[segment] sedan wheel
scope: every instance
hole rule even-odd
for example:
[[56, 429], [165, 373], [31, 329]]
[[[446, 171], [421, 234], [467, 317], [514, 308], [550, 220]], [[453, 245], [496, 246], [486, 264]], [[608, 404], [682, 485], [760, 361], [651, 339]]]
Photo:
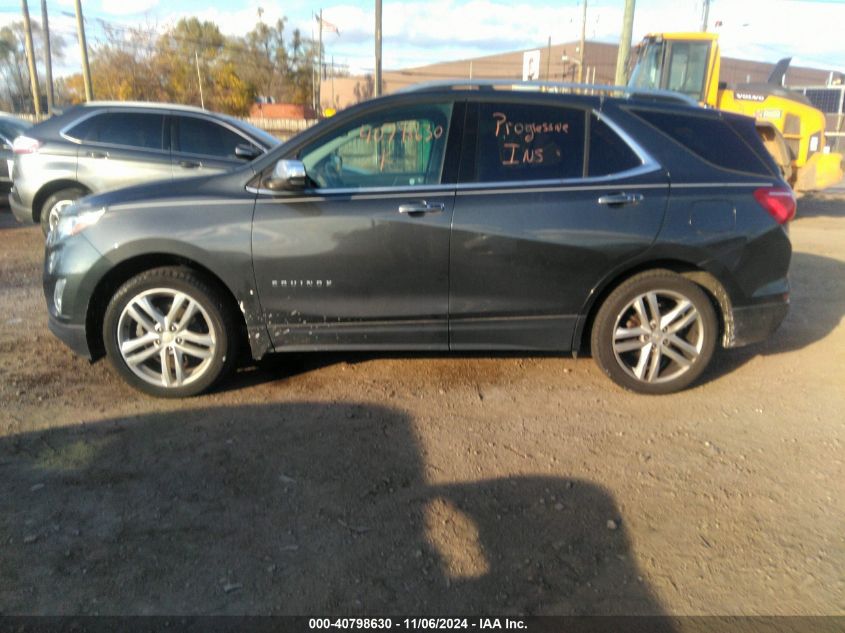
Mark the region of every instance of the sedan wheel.
[[70, 187], [56, 192], [49, 196], [44, 202], [40, 211], [40, 221], [43, 232], [45, 236], [57, 226], [61, 213], [64, 209], [86, 195], [87, 191], [78, 187]]
[[714, 309], [708, 298], [697, 285], [670, 271], [656, 270], [632, 277], [609, 295], [597, 314], [592, 335], [593, 354], [601, 368], [616, 382], [626, 388], [645, 393], [669, 393], [686, 387], [698, 377], [709, 362], [715, 347], [717, 331], [717, 322]]
[[181, 397], [198, 393], [209, 387], [230, 367], [236, 355], [235, 338], [226, 333], [238, 331], [231, 322], [230, 313], [217, 291], [189, 270], [177, 268], [163, 268], [143, 273], [125, 283], [109, 304], [104, 320], [104, 338], [108, 355], [113, 364], [130, 384], [152, 395], [168, 397]]

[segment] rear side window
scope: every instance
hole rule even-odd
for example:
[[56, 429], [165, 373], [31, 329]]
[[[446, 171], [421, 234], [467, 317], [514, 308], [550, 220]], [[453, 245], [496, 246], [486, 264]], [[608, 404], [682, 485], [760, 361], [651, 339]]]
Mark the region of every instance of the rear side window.
[[579, 178], [584, 175], [584, 146], [585, 110], [533, 104], [495, 103], [480, 103], [479, 110], [475, 182], [486, 182], [525, 181], [550, 179]]
[[67, 131], [66, 135], [81, 141], [155, 150], [163, 150], [164, 114], [133, 112], [105, 112], [86, 119]]
[[642, 162], [636, 153], [604, 122], [594, 115], [591, 117], [588, 168], [588, 176], [603, 176], [623, 172], [641, 166]]
[[196, 117], [180, 116], [178, 120], [178, 129], [176, 151], [186, 153], [234, 159], [236, 158], [235, 149], [240, 144], [251, 144], [245, 138], [225, 127], [213, 122], [204, 120]]
[[770, 172], [766, 165], [760, 158], [734, 131], [727, 123], [719, 119], [647, 110], [634, 110], [635, 114], [672, 138], [703, 159], [717, 166], [733, 170], [771, 176]]

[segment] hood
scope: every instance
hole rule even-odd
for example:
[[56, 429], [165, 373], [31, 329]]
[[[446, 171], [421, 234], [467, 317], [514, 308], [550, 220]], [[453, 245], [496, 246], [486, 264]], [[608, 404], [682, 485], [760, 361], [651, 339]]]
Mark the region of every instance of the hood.
[[256, 174], [248, 164], [231, 172], [171, 180], [156, 181], [91, 195], [84, 198], [84, 205], [94, 207], [109, 207], [130, 205], [137, 202], [147, 202], [161, 200], [177, 200], [181, 198], [193, 198], [219, 195], [229, 193], [234, 189], [241, 189]]

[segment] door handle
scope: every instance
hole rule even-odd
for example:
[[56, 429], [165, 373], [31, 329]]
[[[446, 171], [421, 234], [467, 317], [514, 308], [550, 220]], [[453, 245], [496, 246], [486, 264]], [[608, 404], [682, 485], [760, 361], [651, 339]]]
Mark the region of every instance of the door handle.
[[622, 192], [624, 193], [620, 193], [604, 195], [598, 198], [598, 203], [602, 205], [612, 206], [635, 205], [643, 201], [644, 197], [642, 194], [637, 193], [631, 194]]
[[429, 213], [441, 213], [445, 208], [445, 203], [429, 203], [425, 201], [420, 201], [422, 202], [403, 204], [399, 206], [398, 211], [401, 214], [406, 214], [412, 216], [421, 215]]
[[202, 166], [201, 162], [190, 160], [183, 160], [179, 162], [179, 166], [188, 169], [194, 169], [198, 168]]
[[101, 159], [109, 157], [107, 156], [109, 155], [105, 152], [95, 151], [88, 151], [87, 153], [86, 151], [86, 156], [90, 158]]

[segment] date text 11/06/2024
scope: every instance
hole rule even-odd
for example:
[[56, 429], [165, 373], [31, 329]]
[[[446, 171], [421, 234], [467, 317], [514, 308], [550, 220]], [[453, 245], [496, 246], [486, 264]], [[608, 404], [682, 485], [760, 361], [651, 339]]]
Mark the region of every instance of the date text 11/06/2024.
[[475, 630], [523, 630], [527, 628], [526, 623], [522, 619], [500, 618], [407, 618], [394, 620], [390, 618], [310, 618], [308, 622], [308, 628], [312, 630], [330, 629], [353, 630], [376, 629], [380, 630], [395, 629], [422, 630], [445, 630], [450, 629]]

